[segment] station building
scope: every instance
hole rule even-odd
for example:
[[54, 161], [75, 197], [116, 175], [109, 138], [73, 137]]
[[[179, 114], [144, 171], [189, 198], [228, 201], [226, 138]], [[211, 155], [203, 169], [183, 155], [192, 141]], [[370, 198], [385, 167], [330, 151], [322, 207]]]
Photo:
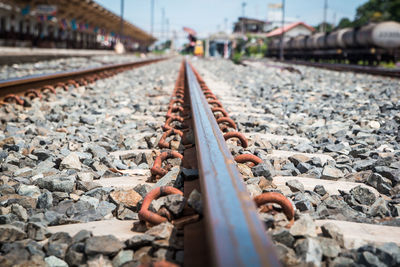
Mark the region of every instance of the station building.
[[124, 20], [122, 34], [120, 33], [121, 25], [121, 18], [117, 15], [91, 0], [0, 0], [0, 46], [31, 47], [54, 48], [99, 49], [112, 49], [118, 40], [124, 44], [126, 49], [130, 50], [145, 51], [150, 45], [156, 41], [156, 38], [132, 24]]

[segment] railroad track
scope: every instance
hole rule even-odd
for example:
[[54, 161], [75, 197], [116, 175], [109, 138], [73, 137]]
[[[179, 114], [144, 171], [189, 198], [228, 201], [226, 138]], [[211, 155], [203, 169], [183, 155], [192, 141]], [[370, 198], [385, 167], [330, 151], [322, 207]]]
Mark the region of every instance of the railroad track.
[[71, 71], [60, 72], [49, 74], [31, 76], [19, 78], [14, 78], [0, 81], [0, 103], [5, 102], [14, 102], [21, 105], [29, 105], [29, 99], [36, 98], [42, 98], [42, 93], [47, 92], [56, 93], [56, 88], [61, 88], [66, 91], [68, 90], [69, 86], [77, 87], [86, 85], [102, 78], [106, 78], [127, 70], [164, 60], [166, 58], [156, 58], [158, 59], [153, 59], [117, 64], [110, 64], [99, 67], [90, 68]]
[[[114, 264], [120, 266], [127, 266], [140, 264], [158, 266], [174, 266], [180, 264], [187, 266], [278, 266], [280, 261], [285, 265], [294, 265], [308, 262], [318, 266], [321, 262], [335, 264], [346, 263], [351, 250], [369, 243], [380, 245], [388, 241], [399, 244], [398, 227], [388, 226], [362, 223], [323, 219], [313, 220], [307, 213], [306, 201], [296, 198], [301, 191], [323, 201], [329, 199], [338, 201], [341, 194], [345, 195], [357, 191], [377, 199], [383, 196], [373, 188], [359, 183], [327, 180], [301, 176], [273, 175], [274, 168], [281, 169], [284, 163], [291, 162], [304, 163], [313, 161], [328, 166], [333, 159], [330, 155], [314, 153], [303, 153], [267, 148], [266, 142], [289, 140], [293, 142], [309, 142], [306, 138], [249, 132], [238, 132], [239, 124], [250, 123], [239, 119], [237, 114], [264, 113], [256, 108], [245, 107], [246, 111], [231, 112], [246, 103], [241, 96], [232, 97], [229, 86], [207, 72], [204, 80], [189, 62], [182, 62], [170, 101], [165, 100], [166, 95], [157, 89], [146, 88], [146, 97], [153, 99], [146, 109], [157, 111], [157, 133], [139, 140], [151, 149], [143, 149], [114, 151], [112, 138], [102, 136], [102, 144], [117, 161], [127, 163], [131, 159], [139, 165], [145, 162], [148, 170], [109, 166], [107, 170], [111, 177], [98, 177], [96, 187], [91, 188], [78, 171], [79, 191], [71, 190], [64, 206], [55, 210], [68, 213], [64, 224], [45, 228], [52, 234], [42, 239], [33, 229], [45, 230], [30, 222], [27, 236], [48, 244], [44, 248], [47, 258], [54, 256], [71, 263], [90, 261], [101, 265]], [[103, 202], [103, 209], [109, 206], [108, 201], [118, 206], [100, 220], [78, 223], [81, 218], [73, 214], [78, 207], [72, 206], [71, 202], [88, 201], [92, 202]], [[72, 152], [69, 156], [61, 155], [58, 164], [62, 170], [74, 169], [72, 153], [97, 172], [106, 158], [100, 148], [93, 146], [79, 151], [93, 154], [93, 159], [102, 158], [96, 166], [88, 161], [87, 155]], [[365, 264], [375, 260], [369, 251], [378, 251], [379, 260], [387, 260], [395, 265], [397, 260], [394, 246], [362, 249], [363, 254], [353, 260]], [[119, 108], [115, 119], [127, 113], [139, 122], [149, 120], [151, 116], [132, 114], [132, 109]], [[33, 184], [41, 189], [53, 190], [62, 186], [36, 177]], [[2, 242], [22, 240], [27, 237], [10, 226], [7, 231], [15, 230], [14, 236], [4, 235]], [[67, 236], [59, 232], [67, 233], [79, 242], [72, 245]], [[76, 130], [68, 128], [56, 128], [60, 134]], [[23, 202], [14, 196], [12, 203], [26, 205], [27, 199]], [[95, 124], [88, 118], [83, 118], [83, 122], [93, 128]], [[61, 254], [57, 248], [66, 242], [70, 242]], [[10, 252], [2, 248], [0, 262]], [[2, 140], [6, 147], [14, 149], [9, 140]], [[43, 156], [43, 152], [31, 151], [32, 156]], [[12, 214], [19, 210], [19, 206], [12, 206]], [[60, 254], [52, 254], [50, 247]], [[92, 216], [92, 211], [87, 211], [87, 217]], [[92, 231], [93, 237], [84, 230]], [[115, 235], [119, 241], [108, 236]], [[319, 206], [316, 200], [311, 205]], [[298, 259], [293, 255], [295, 248]], [[6, 104], [7, 112], [11, 105]], [[337, 257], [342, 261], [334, 262]], [[143, 92], [133, 91], [138, 95]], [[113, 121], [106, 116], [106, 121]], [[110, 93], [111, 99], [116, 100]]]
[[286, 60], [284, 61], [277, 61], [283, 63], [297, 65], [301, 65], [313, 67], [327, 69], [329, 70], [342, 71], [360, 73], [389, 77], [398, 78], [400, 77], [400, 71], [396, 69], [390, 69], [379, 67], [366, 66], [354, 65], [345, 64], [329, 63], [315, 62], [295, 60]]

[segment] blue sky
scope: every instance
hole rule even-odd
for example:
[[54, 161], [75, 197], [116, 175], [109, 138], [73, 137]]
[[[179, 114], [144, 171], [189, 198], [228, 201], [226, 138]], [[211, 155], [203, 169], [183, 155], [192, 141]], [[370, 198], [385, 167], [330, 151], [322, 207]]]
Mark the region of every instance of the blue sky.
[[[154, 0], [155, 4], [154, 27], [155, 34], [158, 38], [162, 28], [161, 24], [162, 8], [165, 8], [165, 17], [169, 19], [170, 31], [175, 30], [179, 36], [183, 37], [182, 26], [190, 27], [197, 31], [201, 37], [218, 30], [225, 30], [225, 25], [230, 28], [237, 19], [242, 13], [242, 2], [246, 2], [245, 13], [246, 17], [256, 18], [266, 20], [268, 11], [268, 4], [275, 3], [280, 3], [280, 0], [172, 0]], [[323, 12], [324, 0], [286, 0], [286, 15], [290, 18], [305, 22], [311, 25], [315, 25], [321, 22], [323, 18]], [[150, 0], [125, 0], [125, 9], [124, 16], [127, 20], [145, 30], [150, 32]], [[368, 0], [328, 0], [328, 22], [333, 22], [334, 16], [336, 16], [336, 24], [343, 17], [354, 18], [356, 8]], [[120, 14], [120, 0], [97, 0], [95, 1], [117, 14]]]

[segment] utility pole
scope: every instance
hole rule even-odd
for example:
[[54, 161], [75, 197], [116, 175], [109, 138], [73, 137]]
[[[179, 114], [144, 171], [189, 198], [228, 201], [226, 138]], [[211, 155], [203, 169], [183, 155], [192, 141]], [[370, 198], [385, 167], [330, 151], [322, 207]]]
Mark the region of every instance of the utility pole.
[[165, 33], [165, 8], [163, 7], [161, 11], [162, 11], [161, 18], [161, 35], [160, 39], [161, 41], [164, 37]]
[[327, 0], [324, 0], [324, 6], [323, 17], [323, 21], [321, 29], [322, 32], [326, 32], [327, 15], [327, 11], [328, 5]]
[[[120, 30], [120, 39], [122, 39], [123, 32], [124, 18], [123, 20], [124, 8], [124, 0], [121, 0], [121, 15]], [[121, 41], [122, 43], [122, 40]]]
[[282, 30], [280, 38], [280, 60], [284, 60], [284, 31], [285, 13], [285, 0], [282, 0], [282, 19], [281, 24]]
[[242, 2], [242, 28], [241, 26], [242, 30], [242, 34], [244, 35], [245, 31], [244, 27], [245, 25], [244, 26], [245, 22], [244, 24], [245, 14], [245, 8], [247, 4], [245, 3], [247, 2]]
[[166, 39], [169, 40], [170, 34], [170, 23], [168, 17], [166, 20]]
[[151, 15], [150, 13], [151, 17], [151, 29], [150, 31], [152, 36], [154, 32], [154, 0], [151, 0]]

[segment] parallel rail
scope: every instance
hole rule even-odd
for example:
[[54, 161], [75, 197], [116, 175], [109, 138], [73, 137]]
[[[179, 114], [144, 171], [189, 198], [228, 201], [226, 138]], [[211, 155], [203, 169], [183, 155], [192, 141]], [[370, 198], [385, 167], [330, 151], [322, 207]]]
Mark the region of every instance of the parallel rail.
[[214, 265], [219, 266], [279, 266], [279, 262], [274, 252], [273, 244], [266, 235], [265, 229], [260, 220], [254, 203], [247, 191], [218, 125], [189, 63], [185, 62], [186, 79], [189, 93], [197, 154], [197, 160], [199, 169], [200, 181], [203, 196], [205, 200], [205, 214], [207, 235]]
[[143, 60], [139, 61], [117, 64], [111, 64], [99, 67], [82, 69], [70, 71], [51, 73], [53, 74], [36, 75], [19, 78], [14, 78], [6, 80], [0, 80], [0, 98], [5, 96], [9, 94], [17, 94], [25, 91], [29, 89], [39, 88], [43, 86], [50, 85], [54, 85], [58, 83], [66, 83], [70, 80], [74, 80], [81, 79], [88, 76], [102, 72], [113, 71], [119, 71], [137, 67], [157, 62], [168, 58], [157, 58], [155, 59]]
[[400, 78], [400, 71], [398, 70], [388, 69], [377, 67], [364, 66], [354, 65], [343, 64], [327, 63], [314, 62], [294, 60], [286, 60], [284, 61], [278, 61], [280, 62], [288, 64], [302, 65], [314, 67], [327, 69], [331, 70], [351, 72], [368, 74], [382, 76], [397, 78]]

